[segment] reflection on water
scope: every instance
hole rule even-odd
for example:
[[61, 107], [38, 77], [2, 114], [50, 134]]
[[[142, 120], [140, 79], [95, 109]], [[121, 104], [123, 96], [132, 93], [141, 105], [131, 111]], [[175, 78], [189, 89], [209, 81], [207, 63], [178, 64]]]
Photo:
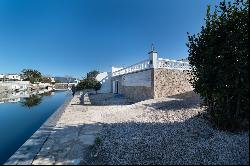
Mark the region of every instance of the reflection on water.
[[2, 96], [1, 100], [3, 104], [0, 104], [0, 165], [4, 163], [28, 138], [57, 110], [60, 106], [64, 103], [65, 99], [71, 97], [70, 91], [57, 91], [55, 92], [38, 93], [36, 94], [34, 93], [20, 92], [8, 94], [1, 94]]
[[54, 95], [54, 92], [52, 91], [39, 91], [33, 92], [23, 91], [15, 92], [16, 91], [9, 93], [0, 93], [0, 104], [7, 103], [13, 103], [18, 102], [22, 103], [22, 106], [30, 108], [30, 107], [38, 105], [41, 103], [43, 95], [44, 96], [49, 96]]
[[41, 94], [33, 95], [33, 94], [29, 96], [31, 97], [24, 98], [20, 101], [21, 105], [22, 106], [30, 108], [34, 106], [36, 106], [40, 104], [42, 100], [43, 96], [49, 96], [54, 95], [54, 92], [50, 91], [51, 92], [46, 92]]
[[30, 97], [26, 98], [24, 98], [20, 101], [21, 105], [22, 106], [30, 108], [31, 107], [36, 106], [40, 104], [42, 100], [42, 97], [39, 95], [31, 95]]

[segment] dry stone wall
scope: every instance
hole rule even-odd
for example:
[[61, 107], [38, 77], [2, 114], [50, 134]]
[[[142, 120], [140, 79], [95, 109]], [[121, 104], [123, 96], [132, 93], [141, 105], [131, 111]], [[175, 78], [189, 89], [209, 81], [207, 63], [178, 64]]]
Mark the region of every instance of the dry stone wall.
[[135, 102], [141, 101], [153, 98], [153, 92], [151, 87], [139, 86], [132, 86], [126, 87], [122, 86], [121, 90], [124, 95]]
[[184, 93], [186, 92], [193, 91], [193, 88], [189, 82], [190, 77], [190, 71], [184, 70], [177, 70], [161, 68], [157, 68], [159, 69], [154, 69], [153, 75], [154, 83], [154, 98], [164, 97], [169, 96], [171, 96]]

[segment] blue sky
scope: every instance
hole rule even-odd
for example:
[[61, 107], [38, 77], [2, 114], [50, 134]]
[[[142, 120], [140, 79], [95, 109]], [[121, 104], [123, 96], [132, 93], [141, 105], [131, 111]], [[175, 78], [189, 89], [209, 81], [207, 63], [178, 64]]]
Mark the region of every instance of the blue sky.
[[204, 23], [204, 19], [206, 11], [206, 6], [209, 4], [213, 5], [217, 2], [206, 0], [101, 0], [26, 0], [0, 0], [0, 73], [19, 73], [22, 69], [27, 68], [37, 69], [46, 75], [59, 76], [71, 75], [77, 77], [81, 77], [91, 70], [96, 69], [100, 71], [110, 71], [112, 66], [127, 66], [142, 60], [147, 59], [151, 43], [153, 42], [158, 52], [159, 57], [173, 59], [179, 59], [187, 57], [187, 32], [194, 33], [198, 33]]

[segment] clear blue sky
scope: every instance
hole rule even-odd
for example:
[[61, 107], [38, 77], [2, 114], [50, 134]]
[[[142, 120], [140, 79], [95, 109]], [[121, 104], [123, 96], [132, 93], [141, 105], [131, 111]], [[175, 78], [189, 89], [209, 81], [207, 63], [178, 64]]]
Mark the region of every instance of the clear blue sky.
[[36, 69], [47, 75], [58, 76], [71, 75], [77, 77], [84, 76], [89, 70], [96, 69], [102, 71], [110, 71], [112, 66], [127, 66], [142, 60], [147, 59], [151, 43], [154, 43], [160, 58], [178, 59], [187, 57], [187, 32], [196, 33], [200, 31], [203, 24], [206, 11], [207, 4], [215, 5], [215, 1], [203, 0], [70, 0], [66, 1], [62, 0], [0, 0], [0, 73], [18, 73], [24, 68], [29, 68]]

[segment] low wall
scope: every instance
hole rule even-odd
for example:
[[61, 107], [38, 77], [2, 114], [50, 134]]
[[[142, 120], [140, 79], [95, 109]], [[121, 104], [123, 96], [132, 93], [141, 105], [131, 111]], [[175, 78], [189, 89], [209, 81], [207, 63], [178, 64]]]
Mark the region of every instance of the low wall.
[[157, 68], [159, 69], [154, 69], [153, 75], [154, 81], [154, 98], [164, 97], [169, 96], [171, 96], [183, 93], [192, 91], [194, 89], [193, 88], [189, 82], [190, 77], [191, 79], [190, 71], [186, 70], [177, 70], [161, 68]]

